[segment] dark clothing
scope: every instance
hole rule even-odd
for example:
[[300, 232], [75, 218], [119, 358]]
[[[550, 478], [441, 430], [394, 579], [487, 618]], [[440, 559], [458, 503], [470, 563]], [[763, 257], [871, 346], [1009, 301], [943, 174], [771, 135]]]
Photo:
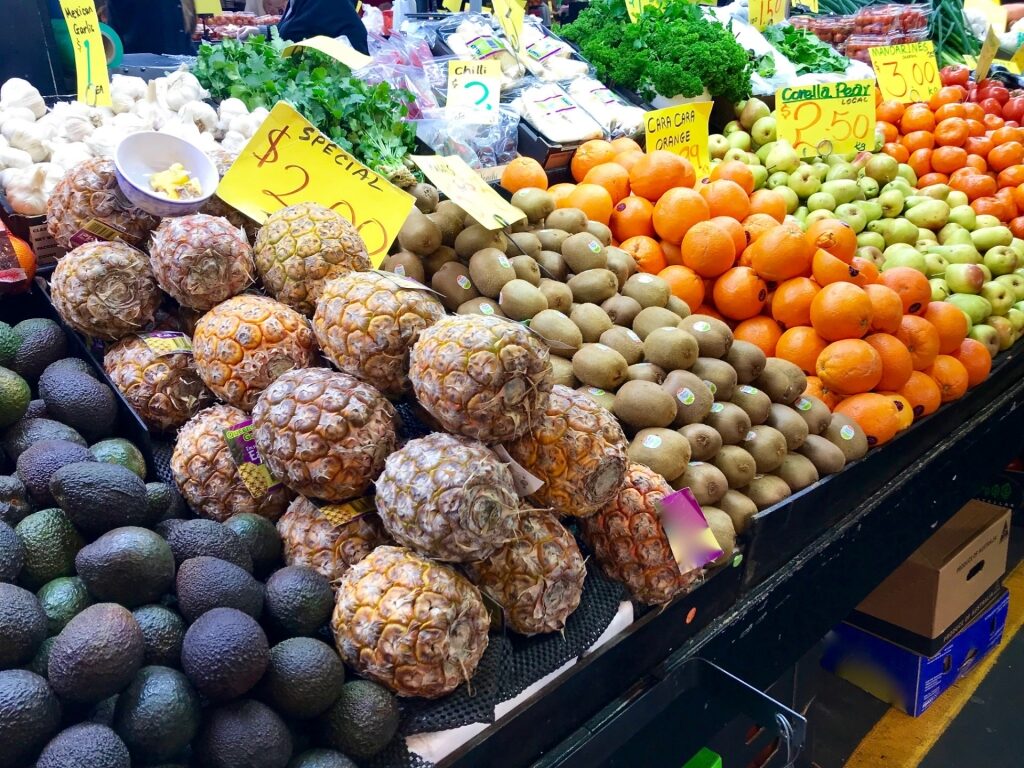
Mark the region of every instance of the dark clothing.
[[278, 32], [283, 39], [297, 42], [318, 35], [330, 37], [346, 36], [353, 48], [364, 54], [368, 54], [367, 34], [351, 0], [290, 0], [287, 9], [278, 26]]
[[190, 30], [185, 30], [180, 0], [158, 0], [154, 2], [143, 2], [139, 0], [107, 0], [109, 22], [122, 40], [125, 53], [136, 53], [179, 54], [192, 52]]

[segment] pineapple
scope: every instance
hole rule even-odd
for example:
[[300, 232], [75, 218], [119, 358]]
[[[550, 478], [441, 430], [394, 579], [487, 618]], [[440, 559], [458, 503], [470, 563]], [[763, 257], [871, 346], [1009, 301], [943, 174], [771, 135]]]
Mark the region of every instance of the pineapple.
[[224, 431], [248, 420], [248, 415], [235, 407], [219, 404], [201, 411], [180, 429], [170, 462], [175, 481], [183, 497], [200, 516], [221, 522], [238, 513], [254, 513], [276, 521], [287, 506], [292, 494], [282, 484], [259, 499], [253, 497], [243, 482], [224, 435]]
[[153, 321], [162, 296], [145, 254], [121, 242], [88, 242], [74, 249], [59, 260], [51, 278], [51, 299], [57, 311], [66, 323], [86, 335], [106, 340], [115, 340], [140, 330]]
[[254, 439], [261, 456], [273, 474], [299, 494], [332, 501], [343, 501], [363, 494], [378, 475], [396, 444], [395, 409], [376, 389], [348, 375], [322, 368], [293, 370], [280, 376], [260, 396], [253, 411]]
[[543, 415], [552, 386], [552, 370], [546, 345], [523, 326], [515, 322], [494, 316], [458, 315], [444, 318], [422, 332], [413, 349], [410, 360], [410, 379], [419, 402], [448, 431], [471, 437], [486, 443], [503, 442], [516, 439], [532, 428]]
[[555, 385], [545, 411], [532, 429], [517, 440], [507, 445], [510, 456], [529, 472], [545, 482], [530, 498], [541, 507], [553, 508], [558, 515], [583, 517], [593, 514], [611, 500], [622, 485], [627, 467], [627, 442], [618, 421], [607, 410], [585, 395], [567, 387]]
[[382, 546], [376, 549], [346, 572], [339, 582], [331, 625], [337, 649], [343, 660], [360, 674], [389, 688], [400, 696], [435, 698], [448, 694], [472, 676], [488, 644], [489, 617], [479, 592], [470, 582], [450, 568], [422, 557], [403, 547]]
[[197, 323], [193, 337], [193, 347], [198, 371], [205, 384], [221, 399], [246, 411], [251, 411], [262, 391], [279, 376], [290, 370], [309, 367], [314, 361], [316, 353], [315, 340], [307, 319], [294, 310], [281, 303], [267, 297], [243, 294], [224, 301], [205, 314]]
[[373, 384], [388, 396], [401, 396], [408, 386], [407, 372], [409, 351], [423, 329], [431, 325], [445, 315], [444, 307], [435, 297], [424, 291], [400, 287], [393, 279], [371, 272], [354, 272], [327, 282], [318, 301], [313, 319], [313, 328], [319, 344], [330, 361], [341, 371]]
[[607, 576], [625, 584], [634, 599], [644, 604], [653, 605], [666, 603], [696, 580], [696, 572], [681, 574], [660, 520], [659, 501], [674, 492], [663, 477], [642, 465], [630, 462], [625, 483], [613, 500], [595, 515], [582, 521], [582, 536]]
[[423, 438], [412, 440], [388, 458], [383, 472], [377, 482], [377, 509], [386, 530], [398, 542], [430, 557], [450, 562], [468, 562], [486, 558], [514, 537], [516, 519], [519, 515], [518, 500], [511, 472], [495, 453], [481, 443], [442, 433], [434, 433]]
[[150, 250], [152, 266], [159, 286], [180, 304], [193, 309], [208, 310], [217, 304], [240, 293], [252, 283], [254, 274], [252, 250], [247, 241], [244, 232], [233, 226], [228, 220], [202, 214], [165, 219], [152, 235]]
[[285, 513], [277, 523], [277, 529], [282, 541], [285, 561], [288, 565], [306, 566], [322, 574], [334, 585], [350, 567], [361, 560], [377, 547], [390, 542], [376, 514], [370, 513], [359, 516], [340, 525], [336, 525], [325, 517], [315, 505], [303, 496], [298, 496], [292, 502]]
[[269, 215], [258, 234], [255, 245], [255, 264], [264, 286], [272, 296], [310, 317], [326, 280], [357, 270], [368, 270], [371, 266], [365, 245], [354, 227], [336, 211], [314, 203], [301, 203], [278, 210]]
[[212, 396], [200, 379], [191, 353], [181, 352], [159, 355], [143, 340], [136, 336], [128, 336], [107, 349], [104, 358], [104, 369], [117, 388], [152, 432], [171, 432], [181, 426], [212, 400]]
[[[215, 194], [205, 202], [199, 213], [227, 219], [235, 228], [244, 230], [249, 243], [254, 242], [258, 229], [257, 223], [237, 209], [222, 200]], [[221, 178], [225, 175], [235, 160], [237, 156], [218, 147], [208, 152], [215, 164]]]
[[507, 544], [486, 560], [466, 565], [467, 575], [479, 588], [503, 608], [507, 625], [514, 631], [525, 635], [561, 631], [568, 617], [580, 604], [586, 571], [584, 561], [574, 536], [551, 515], [541, 513], [523, 516], [517, 527], [515, 540]]
[[74, 245], [70, 239], [92, 220], [120, 230], [130, 242], [142, 248], [151, 231], [159, 224], [159, 219], [134, 206], [123, 197], [118, 186], [113, 159], [93, 158], [82, 162], [70, 169], [54, 189], [47, 202], [47, 229], [61, 247], [70, 250]]

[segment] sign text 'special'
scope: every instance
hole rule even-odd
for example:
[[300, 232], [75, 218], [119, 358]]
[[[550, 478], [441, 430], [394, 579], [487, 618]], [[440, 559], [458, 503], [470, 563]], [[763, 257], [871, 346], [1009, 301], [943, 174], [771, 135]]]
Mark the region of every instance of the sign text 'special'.
[[383, 191], [382, 187], [378, 186], [381, 177], [361, 165], [343, 149], [330, 140], [322, 133], [313, 127], [307, 126], [302, 128], [299, 140], [308, 142], [314, 147], [323, 144], [322, 153], [333, 158], [336, 165], [343, 167], [355, 177], [361, 179], [372, 189]]

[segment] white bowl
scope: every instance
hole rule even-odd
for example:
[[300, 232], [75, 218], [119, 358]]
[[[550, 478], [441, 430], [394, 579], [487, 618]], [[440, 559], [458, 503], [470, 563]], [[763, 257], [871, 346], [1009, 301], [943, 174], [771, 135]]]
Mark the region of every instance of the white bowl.
[[[212, 160], [199, 148], [187, 141], [173, 135], [156, 132], [138, 132], [126, 136], [117, 146], [114, 157], [117, 180], [121, 190], [131, 203], [154, 216], [166, 217], [186, 215], [197, 212], [214, 193], [219, 182], [219, 174]], [[202, 192], [200, 196], [184, 200], [173, 200], [153, 190], [150, 185], [150, 179], [153, 174], [166, 170], [175, 163], [180, 163], [200, 185]]]

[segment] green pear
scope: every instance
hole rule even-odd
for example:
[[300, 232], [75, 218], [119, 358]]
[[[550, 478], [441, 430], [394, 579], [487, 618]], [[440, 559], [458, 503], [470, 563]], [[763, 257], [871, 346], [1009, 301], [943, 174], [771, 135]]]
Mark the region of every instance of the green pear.
[[898, 175], [904, 179], [913, 187], [917, 187], [917, 176], [913, 169], [908, 164], [901, 163], [899, 166]]
[[881, 185], [891, 182], [897, 177], [899, 169], [899, 163], [891, 156], [884, 154], [875, 154], [866, 163], [864, 168], [866, 175]]
[[918, 227], [937, 231], [947, 223], [950, 210], [949, 206], [942, 200], [927, 198], [925, 202], [917, 202], [907, 208], [904, 212], [904, 217]]
[[745, 130], [749, 131], [757, 121], [771, 115], [771, 111], [767, 104], [759, 99], [755, 98], [750, 98], [744, 104], [742, 109], [738, 115], [739, 122]]
[[762, 164], [757, 156], [754, 152], [747, 152], [746, 157], [744, 161], [749, 165], [753, 166]]
[[859, 246], [856, 252], [856, 256], [871, 262], [880, 269], [883, 265], [885, 260], [882, 250], [874, 246]]
[[1017, 336], [1013, 326], [1012, 322], [1005, 317], [996, 315], [986, 318], [985, 322], [996, 330], [999, 340], [999, 350], [1004, 351], [1010, 348], [1016, 340]]
[[749, 130], [752, 139], [755, 144], [760, 145], [776, 141], [776, 133], [777, 129], [776, 118], [769, 114], [760, 118], [753, 124]]
[[[981, 227], [972, 231], [971, 236], [974, 246], [981, 252], [985, 252], [997, 246], [1008, 246], [1012, 244], [1013, 236], [1009, 228], [1001, 225]], [[979, 226], [981, 217], [979, 216]]]
[[1000, 350], [1000, 341], [998, 332], [992, 326], [985, 324], [973, 324], [967, 336], [985, 345], [993, 359]]
[[935, 232], [929, 229], [921, 228], [919, 226], [918, 235], [918, 242], [923, 242], [927, 244], [937, 244], [938, 240]]
[[976, 325], [985, 321], [985, 318], [991, 314], [991, 306], [987, 299], [981, 296], [964, 293], [955, 292], [948, 297], [947, 302], [955, 305], [967, 314], [971, 321]]
[[984, 276], [984, 282], [988, 282], [993, 280], [993, 276], [990, 269], [983, 263], [980, 263], [976, 265], [981, 269]]
[[800, 200], [798, 195], [787, 185], [781, 185], [774, 189], [776, 193], [780, 195], [785, 199], [787, 212], [789, 214], [793, 214], [800, 205]]
[[722, 134], [711, 134], [708, 141], [709, 153], [710, 157], [714, 159], [719, 159], [723, 158], [727, 150], [731, 148], [726, 137]]
[[980, 294], [983, 298], [987, 299], [992, 307], [991, 314], [999, 316], [1003, 316], [1012, 307], [1016, 300], [1015, 295], [1011, 289], [1005, 285], [994, 281], [984, 282], [982, 286]]
[[799, 166], [789, 177], [788, 185], [801, 199], [806, 199], [811, 195], [820, 190], [822, 182], [818, 178], [812, 166], [805, 163]]
[[921, 195], [930, 197], [941, 200], [946, 201], [949, 194], [952, 190], [948, 185], [939, 183], [931, 185], [920, 190]]
[[941, 244], [955, 246], [968, 246], [972, 252], [976, 255], [977, 260], [971, 263], [977, 263], [981, 257], [979, 252], [974, 247], [969, 231], [960, 227], [959, 230], [950, 231], [946, 232], [944, 236], [940, 234], [938, 239]]
[[1014, 307], [1007, 312], [1006, 317], [1011, 323], [1018, 338], [1024, 330], [1024, 312]]
[[875, 200], [859, 200], [852, 203], [863, 212], [868, 222], [869, 221], [879, 220], [882, 216], [882, 209], [880, 204]]
[[932, 278], [928, 281], [931, 288], [931, 301], [944, 301], [950, 294], [949, 286], [943, 278]]
[[997, 227], [1002, 225], [1002, 222], [995, 216], [987, 214], [978, 214], [976, 218], [976, 228], [984, 228]]
[[846, 163], [839, 163], [831, 167], [826, 177], [826, 182], [836, 180], [850, 180], [855, 181], [858, 177], [858, 170], [852, 164]]
[[731, 148], [741, 149], [748, 152], [751, 149], [752, 143], [750, 134], [745, 131], [736, 131], [727, 135], [727, 140]]
[[826, 181], [822, 186], [822, 191], [829, 193], [835, 198], [838, 204], [849, 203], [859, 199], [864, 199], [863, 193], [857, 185], [856, 181], [846, 179]]
[[913, 244], [918, 238], [918, 227], [903, 218], [884, 218], [867, 224], [870, 231], [881, 233], [888, 247], [897, 243]]
[[823, 158], [824, 162], [830, 167], [850, 162], [846, 157], [838, 153], [833, 153]]
[[932, 278], [944, 276], [949, 263], [943, 256], [933, 253], [926, 253], [923, 255], [925, 262], [925, 273], [927, 277]]
[[941, 255], [951, 264], [969, 264], [976, 265], [981, 263], [981, 256], [973, 247], [970, 243], [965, 244], [961, 243], [955, 244], [948, 243], [939, 245], [931, 244], [925, 246], [923, 250]]
[[830, 219], [834, 219], [835, 215], [833, 211], [829, 209], [817, 209], [809, 212], [806, 221], [808, 225], [820, 220]]
[[800, 159], [798, 154], [788, 142], [782, 141], [777, 141], [764, 161], [764, 165], [772, 172], [779, 171], [790, 173], [794, 172], [800, 165]]
[[946, 269], [944, 277], [950, 289], [956, 294], [978, 294], [984, 282], [984, 272], [977, 264], [949, 263]]
[[894, 218], [899, 216], [902, 212], [904, 207], [905, 197], [904, 193], [898, 189], [890, 189], [881, 193], [877, 199], [881, 207], [883, 216], [887, 218]]
[[1015, 298], [1015, 302], [1024, 301], [1024, 276], [1014, 273], [1009, 274], [1004, 274], [995, 278], [995, 281], [1006, 285], [1014, 294]]
[[827, 163], [817, 161], [812, 164], [815, 174], [822, 183], [826, 180], [827, 174], [830, 167]]
[[768, 155], [770, 153], [776, 142], [773, 141], [758, 147], [755, 153], [762, 165], [764, 165]]
[[867, 176], [858, 179], [857, 183], [859, 187], [864, 194], [866, 198], [871, 199], [876, 198], [880, 192], [880, 187], [877, 181]]
[[952, 208], [966, 205], [970, 202], [969, 199], [965, 193], [958, 190], [952, 190], [946, 198], [946, 201]]
[[1019, 262], [1024, 265], [1024, 240], [1014, 237], [1011, 242], [1010, 246], [1018, 256]]
[[974, 210], [968, 205], [959, 205], [950, 209], [949, 222], [954, 223], [969, 231], [976, 229], [977, 216]]
[[879, 233], [871, 231], [863, 231], [857, 235], [857, 242], [859, 247], [872, 247], [880, 251], [885, 248], [885, 241], [883, 236]]
[[809, 211], [807, 206], [800, 206], [792, 214], [797, 221], [801, 224], [802, 228], [806, 229], [806, 221]]
[[997, 246], [987, 250], [984, 255], [983, 259], [983, 263], [991, 272], [995, 276], [1011, 275], [1019, 265], [1019, 260], [1016, 252], [1010, 246]]
[[769, 174], [766, 184], [767, 189], [774, 189], [780, 186], [788, 186], [789, 178], [789, 174], [784, 172], [778, 171]]
[[734, 120], [728, 122], [723, 129], [723, 134], [727, 137], [732, 133], [743, 130], [741, 125], [738, 120]]
[[750, 169], [754, 177], [754, 183], [755, 189], [763, 189], [768, 177], [768, 171], [766, 167], [762, 165], [750, 166]]
[[908, 267], [925, 274], [927, 267], [924, 255], [909, 246], [909, 250], [900, 250], [890, 254], [889, 249], [886, 249], [885, 256], [885, 260], [882, 267], [882, 272], [899, 267]]
[[834, 196], [828, 192], [820, 191], [810, 195], [807, 201], [807, 206], [810, 212], [821, 210], [834, 211], [838, 204]]
[[838, 218], [846, 223], [853, 229], [855, 233], [860, 233], [865, 227], [867, 223], [867, 219], [864, 213], [853, 204], [849, 203], [838, 205], [834, 212]]

